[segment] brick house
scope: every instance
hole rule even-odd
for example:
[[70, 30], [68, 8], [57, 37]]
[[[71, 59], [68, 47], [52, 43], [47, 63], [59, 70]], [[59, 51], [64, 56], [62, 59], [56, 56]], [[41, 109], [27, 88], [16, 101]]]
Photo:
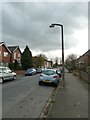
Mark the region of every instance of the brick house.
[[8, 47], [11, 52], [10, 61], [14, 63], [16, 60], [20, 65], [21, 63], [21, 52], [19, 46], [8, 46]]
[[0, 65], [3, 66], [8, 66], [8, 64], [10, 61], [11, 52], [7, 46], [4, 42], [0, 42]]
[[90, 49], [81, 56], [77, 59], [77, 64], [80, 66], [90, 66]]

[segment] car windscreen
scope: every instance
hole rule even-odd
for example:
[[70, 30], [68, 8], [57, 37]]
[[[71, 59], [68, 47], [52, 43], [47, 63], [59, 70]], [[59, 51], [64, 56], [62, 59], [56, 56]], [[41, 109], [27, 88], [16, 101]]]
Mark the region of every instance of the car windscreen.
[[55, 74], [55, 71], [49, 70], [45, 70], [41, 73], [48, 75], [52, 75]]
[[6, 69], [8, 73], [9, 73], [13, 72], [8, 68]]
[[4, 68], [0, 68], [0, 73], [5, 73], [6, 71], [6, 69]]

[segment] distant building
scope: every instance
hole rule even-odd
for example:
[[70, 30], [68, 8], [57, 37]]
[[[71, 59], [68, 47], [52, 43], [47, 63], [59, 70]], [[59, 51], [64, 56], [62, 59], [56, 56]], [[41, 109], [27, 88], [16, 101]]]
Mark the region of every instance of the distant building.
[[53, 66], [53, 62], [52, 61], [44, 60], [44, 67], [47, 68], [51, 68]]

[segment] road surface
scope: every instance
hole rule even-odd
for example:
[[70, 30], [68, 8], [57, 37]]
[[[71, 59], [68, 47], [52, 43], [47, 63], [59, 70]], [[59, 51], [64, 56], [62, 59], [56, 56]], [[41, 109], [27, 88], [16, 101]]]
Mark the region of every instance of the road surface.
[[33, 76], [27, 76], [19, 78], [17, 80], [6, 82], [2, 85], [2, 117], [5, 118], [39, 118], [39, 116], [41, 113], [46, 103], [54, 88], [49, 86], [39, 86], [38, 83], [39, 75], [35, 75]]

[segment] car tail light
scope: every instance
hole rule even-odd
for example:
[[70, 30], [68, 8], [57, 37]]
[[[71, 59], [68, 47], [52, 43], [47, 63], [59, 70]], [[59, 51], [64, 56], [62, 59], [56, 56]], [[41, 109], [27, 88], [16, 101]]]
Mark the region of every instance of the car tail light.
[[58, 78], [58, 76], [54, 76], [53, 78]]

